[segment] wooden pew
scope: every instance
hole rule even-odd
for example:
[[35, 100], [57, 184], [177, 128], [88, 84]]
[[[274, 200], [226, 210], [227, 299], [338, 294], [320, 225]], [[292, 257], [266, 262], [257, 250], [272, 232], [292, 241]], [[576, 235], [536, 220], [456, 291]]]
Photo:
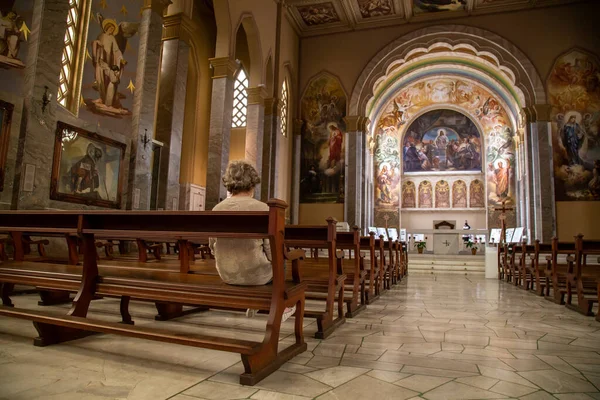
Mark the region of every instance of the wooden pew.
[[385, 266], [384, 277], [384, 281], [385, 289], [389, 290], [394, 283], [395, 285], [395, 278], [394, 276], [396, 272], [396, 260], [394, 248], [394, 241], [388, 240], [384, 242], [384, 248], [386, 251]]
[[383, 234], [378, 237], [375, 237], [375, 246], [378, 257], [379, 265], [379, 276], [380, 294], [386, 291], [388, 287], [386, 280], [386, 276], [389, 266], [386, 257], [386, 248]]
[[[345, 283], [345, 300], [347, 307], [346, 317], [351, 319], [366, 308], [365, 295], [365, 282], [367, 273], [364, 269], [364, 263], [361, 263], [360, 240], [359, 228], [354, 226], [350, 232], [336, 232], [336, 249], [344, 251], [343, 272], [347, 277]], [[345, 254], [346, 250], [349, 254], [349, 258], [345, 260]]]
[[505, 280], [508, 282], [507, 276], [508, 268], [508, 245], [505, 243], [498, 243], [498, 280]]
[[[546, 258], [551, 264], [551, 269], [550, 276], [552, 283], [552, 295], [546, 296], [546, 299], [561, 305], [565, 305], [564, 298], [568, 288], [566, 283], [569, 264], [568, 263], [572, 260], [575, 253], [575, 243], [559, 242], [557, 237], [552, 238], [552, 254]], [[560, 262], [559, 256], [563, 255], [566, 256], [566, 263]]]
[[[116, 212], [110, 211], [48, 212], [42, 211], [0, 212], [0, 232], [27, 231], [78, 234], [81, 238], [84, 252], [82, 267], [38, 262], [16, 261], [4, 261], [0, 267], [0, 279], [3, 304], [0, 308], [0, 315], [32, 320], [39, 335], [33, 343], [42, 346], [69, 341], [98, 332], [120, 334], [132, 337], [240, 353], [245, 371], [240, 377], [240, 384], [253, 385], [267, 376], [292, 357], [306, 350], [302, 329], [306, 283], [300, 283], [300, 271], [303, 252], [287, 252], [287, 258], [291, 265], [294, 282], [285, 282], [283, 274], [285, 202], [274, 200], [269, 202], [269, 212]], [[189, 236], [240, 238], [268, 238], [271, 243], [273, 274], [273, 284], [247, 287], [227, 285], [217, 276], [189, 274], [167, 271], [142, 271], [125, 268], [98, 267], [95, 240], [96, 235], [122, 234], [124, 230], [134, 237], [149, 231], [174, 240], [182, 240]], [[120, 297], [123, 320], [127, 319], [129, 299], [136, 299], [153, 302], [161, 301], [180, 304], [241, 309], [253, 308], [269, 312], [263, 341], [255, 341], [198, 335], [185, 335], [171, 331], [103, 321], [86, 318], [92, 298], [97, 295]], [[14, 307], [10, 298], [11, 287], [15, 284], [24, 284], [69, 290], [78, 285], [77, 294], [72, 307], [66, 316]], [[278, 351], [280, 327], [284, 308], [297, 306], [295, 325], [295, 343], [282, 351]], [[78, 279], [69, 279], [69, 275], [78, 275]]]
[[[550, 296], [550, 291], [552, 279], [552, 262], [546, 258], [552, 254], [552, 244], [543, 244], [536, 240], [534, 246], [534, 253], [531, 265], [531, 269], [529, 272], [534, 278], [535, 283], [532, 282], [532, 287], [529, 288], [540, 296]], [[539, 260], [543, 257], [542, 261]]]
[[[566, 307], [587, 316], [594, 316], [592, 310], [594, 303], [598, 302], [597, 282], [600, 282], [600, 264], [597, 259], [600, 255], [600, 241], [583, 240], [583, 235], [580, 234], [575, 237], [575, 257], [569, 261], [566, 283], [567, 284]], [[573, 293], [577, 296], [577, 306], [572, 303]]]
[[400, 240], [398, 249], [400, 253], [401, 267], [401, 273], [402, 277], [404, 277], [409, 274], [408, 273], [408, 256], [409, 258], [408, 250], [408, 246], [406, 242], [401, 241]]
[[519, 287], [524, 290], [529, 290], [534, 287], [535, 279], [535, 275], [533, 272], [535, 265], [535, 245], [527, 245], [526, 240], [523, 240], [520, 249], [521, 251], [519, 259], [520, 279], [520, 283]]
[[[379, 251], [383, 251], [383, 248], [376, 252], [375, 243], [375, 233], [370, 231], [369, 236], [364, 236], [360, 238], [360, 249], [361, 253], [360, 260], [362, 264], [361, 269], [366, 271], [365, 286], [366, 284], [365, 293], [365, 304], [371, 304], [380, 297], [380, 263], [381, 257], [378, 256]], [[364, 253], [368, 253], [369, 259], [367, 264]]]
[[[345, 283], [347, 278], [343, 270], [343, 252], [337, 250], [337, 242], [336, 221], [331, 218], [327, 218], [327, 225], [319, 226], [313, 226], [289, 225], [285, 227], [285, 245], [289, 248], [301, 249], [306, 248], [316, 250], [311, 258], [304, 260], [302, 271], [302, 281], [307, 283], [306, 299], [324, 301], [324, 310], [305, 309], [304, 317], [316, 318], [318, 328], [315, 334], [315, 338], [324, 339], [333, 333], [337, 327], [345, 323], [344, 305], [345, 299]], [[318, 259], [318, 249], [327, 249], [328, 259]], [[337, 318], [335, 318], [335, 310], [337, 304]]]

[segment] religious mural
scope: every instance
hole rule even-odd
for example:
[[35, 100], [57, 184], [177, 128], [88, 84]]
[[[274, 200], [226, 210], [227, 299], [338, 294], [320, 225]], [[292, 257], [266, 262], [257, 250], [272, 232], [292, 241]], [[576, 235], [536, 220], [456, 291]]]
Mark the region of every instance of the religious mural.
[[473, 180], [470, 185], [470, 190], [469, 207], [474, 208], [481, 208], [485, 207], [485, 202], [484, 185], [482, 181], [478, 180]]
[[553, 150], [555, 185], [556, 201], [600, 200], [600, 188], [598, 188], [598, 178], [594, 179], [595, 163], [600, 163], [600, 65], [597, 58], [578, 50], [573, 50], [557, 59], [548, 80], [548, 91], [552, 112], [551, 116], [553, 131], [552, 144]]
[[404, 172], [433, 171], [481, 171], [481, 139], [477, 128], [469, 118], [462, 114], [452, 110], [441, 109], [428, 112], [424, 114], [411, 123], [404, 136], [403, 147], [403, 160]]
[[466, 9], [467, 0], [413, 0], [413, 10], [415, 14], [429, 12], [453, 11], [462, 10]]
[[466, 183], [462, 180], [458, 180], [453, 183], [452, 188], [452, 208], [467, 208], [467, 188]]
[[33, 0], [4, 0], [0, 2], [0, 69], [4, 78], [0, 90], [15, 92], [22, 90], [22, 86], [24, 75], [25, 61], [27, 57], [28, 48], [27, 44], [30, 38], [33, 15]]
[[391, 0], [358, 0], [359, 9], [362, 17], [367, 18], [389, 15], [393, 14], [393, 5]]
[[410, 181], [405, 181], [402, 186], [402, 208], [416, 208], [416, 188], [414, 182]]
[[103, 119], [101, 125], [119, 131], [123, 131], [123, 123], [118, 121], [125, 118], [130, 121], [133, 105], [133, 98], [137, 68], [139, 41], [139, 29], [141, 17], [140, 11], [143, 6], [143, 0], [130, 0], [126, 2], [114, 0], [93, 0], [86, 51], [82, 85], [80, 117], [94, 121], [99, 121], [99, 117], [111, 117]]
[[428, 181], [424, 181], [419, 184], [419, 208], [433, 208], [433, 191], [431, 183]]
[[[346, 130], [344, 119], [346, 112], [346, 95], [338, 79], [331, 75], [325, 73], [312, 80], [302, 97], [301, 106], [301, 117], [303, 121], [301, 159], [301, 203], [344, 203], [344, 147], [343, 134]], [[383, 172], [386, 177], [389, 172]]]
[[298, 6], [297, 9], [302, 19], [307, 26], [312, 26], [321, 25], [334, 22], [339, 22], [340, 19], [332, 3], [330, 2], [321, 3], [302, 6]]
[[[471, 173], [483, 172], [487, 175], [485, 181], [475, 185], [476, 191], [471, 190], [471, 207], [491, 209], [505, 201], [509, 204], [514, 204], [515, 182], [514, 176], [515, 156], [512, 125], [506, 109], [497, 97], [480, 84], [461, 78], [440, 77], [421, 80], [403, 88], [389, 101], [378, 117], [375, 130], [374, 168], [377, 185], [375, 192], [375, 222], [379, 224], [379, 215], [394, 209], [398, 209], [401, 190], [401, 178], [404, 173], [410, 174]], [[419, 112], [426, 107], [435, 109], [415, 119]], [[490, 227], [499, 224], [490, 210]], [[445, 108], [445, 104], [460, 108], [461, 113]], [[422, 207], [421, 199], [423, 194], [419, 185], [419, 207]]]
[[436, 208], [450, 208], [450, 187], [447, 181], [441, 180], [436, 183], [435, 188], [435, 202]]

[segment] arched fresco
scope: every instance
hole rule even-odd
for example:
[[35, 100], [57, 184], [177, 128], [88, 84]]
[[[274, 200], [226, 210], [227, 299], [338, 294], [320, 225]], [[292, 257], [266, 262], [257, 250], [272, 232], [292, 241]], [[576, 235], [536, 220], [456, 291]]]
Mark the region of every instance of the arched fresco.
[[435, 190], [435, 200], [436, 208], [450, 208], [450, 187], [447, 181], [441, 180], [436, 183]]
[[552, 140], [555, 183], [555, 195], [557, 201], [600, 200], [600, 177], [593, 178], [594, 162], [600, 169], [600, 66], [596, 58], [579, 50], [572, 50], [557, 60], [548, 80], [548, 90], [552, 113], [553, 136]]
[[[447, 77], [426, 78], [402, 88], [385, 107], [378, 117], [374, 132], [376, 144], [374, 159], [376, 177], [381, 176], [383, 164], [387, 166], [386, 175], [390, 179], [378, 180], [377, 192], [386, 192], [386, 201], [381, 201], [376, 192], [375, 209], [375, 224], [380, 223], [379, 215], [383, 212], [398, 208], [402, 175], [409, 172], [404, 170], [403, 143], [411, 137], [410, 128], [420, 120], [421, 115], [434, 115], [432, 111], [450, 116], [449, 110], [455, 110], [457, 115], [468, 116], [469, 122], [463, 121], [463, 125], [474, 124], [481, 133], [481, 137], [465, 135], [468, 141], [476, 142], [481, 150], [481, 165], [472, 170], [485, 172], [488, 196], [486, 202], [478, 207], [488, 207], [490, 214], [488, 218], [489, 227], [500, 226], [492, 207], [505, 201], [509, 204], [514, 204], [515, 182], [514, 174], [515, 158], [512, 121], [503, 102], [487, 88], [480, 84], [464, 78]], [[421, 201], [422, 193], [419, 185], [419, 208], [423, 208]], [[507, 222], [514, 225], [514, 215], [510, 215]], [[420, 138], [427, 138], [425, 130]], [[457, 137], [463, 138], [457, 133]]]
[[424, 181], [419, 184], [419, 205], [418, 203], [419, 208], [433, 208], [433, 191], [432, 184], [428, 181]]
[[322, 73], [311, 81], [301, 100], [301, 117], [303, 121], [301, 144], [301, 180], [300, 203], [344, 203], [344, 146], [343, 135], [346, 129], [343, 118], [346, 114], [346, 95], [338, 79], [327, 73]]
[[406, 181], [403, 183], [402, 196], [402, 208], [416, 208], [416, 188], [414, 182], [410, 181]]
[[452, 208], [467, 208], [467, 188], [466, 183], [462, 180], [458, 180], [453, 183], [452, 190]]
[[469, 193], [470, 191], [469, 208], [480, 208], [485, 207], [485, 197], [484, 184], [479, 180], [475, 180], [471, 182]]

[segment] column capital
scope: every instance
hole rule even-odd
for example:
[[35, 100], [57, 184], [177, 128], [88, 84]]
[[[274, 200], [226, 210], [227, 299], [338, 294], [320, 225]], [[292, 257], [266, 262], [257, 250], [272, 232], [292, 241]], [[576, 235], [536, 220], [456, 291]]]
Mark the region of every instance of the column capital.
[[163, 16], [166, 11], [168, 7], [173, 2], [170, 0], [144, 0], [143, 10], [147, 9], [151, 9], [155, 12]]
[[546, 104], [534, 104], [533, 106], [533, 110], [535, 113], [535, 121], [550, 121], [551, 117], [552, 105]]
[[234, 60], [229, 57], [221, 57], [217, 58], [209, 58], [210, 64], [214, 71], [212, 79], [221, 78], [233, 78], [234, 74], [238, 67], [238, 65]]
[[254, 104], [263, 105], [265, 104], [265, 100], [268, 96], [268, 92], [264, 86], [259, 86], [255, 87], [247, 88], [246, 90], [248, 97], [248, 105]]
[[266, 98], [264, 101], [265, 109], [265, 115], [277, 115], [279, 110], [279, 102], [278, 98], [274, 97], [270, 98]]
[[346, 124], [346, 132], [366, 132], [366, 127], [369, 121], [369, 119], [365, 117], [361, 116], [347, 116], [343, 118]]
[[303, 124], [304, 126], [304, 121], [300, 119], [294, 119], [293, 122], [293, 134], [296, 135], [301, 135]]
[[183, 26], [186, 22], [189, 22], [189, 18], [188, 18], [182, 13], [177, 13], [179, 14], [170, 15], [163, 17], [163, 25], [162, 40], [164, 41], [174, 39], [179, 39], [184, 35]]

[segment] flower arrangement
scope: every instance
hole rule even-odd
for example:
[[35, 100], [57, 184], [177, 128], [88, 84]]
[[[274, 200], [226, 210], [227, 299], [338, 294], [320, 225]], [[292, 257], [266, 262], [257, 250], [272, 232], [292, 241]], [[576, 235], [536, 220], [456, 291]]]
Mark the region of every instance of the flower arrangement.
[[479, 247], [478, 245], [478, 241], [477, 240], [473, 241], [474, 240], [469, 239], [469, 241], [465, 244], [467, 248], [470, 248], [472, 252], [473, 255], [475, 255]]

